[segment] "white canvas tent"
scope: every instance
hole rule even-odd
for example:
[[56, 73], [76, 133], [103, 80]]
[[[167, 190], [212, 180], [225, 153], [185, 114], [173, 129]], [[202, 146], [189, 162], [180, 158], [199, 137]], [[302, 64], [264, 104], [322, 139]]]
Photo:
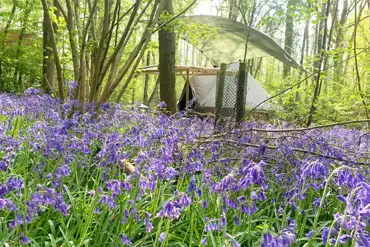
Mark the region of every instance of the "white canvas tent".
[[[207, 112], [215, 110], [217, 82], [217, 75], [221, 69], [217, 68], [208, 68], [193, 66], [176, 65], [176, 76], [182, 76], [186, 81], [184, 89], [178, 103], [180, 110], [184, 109], [186, 104], [189, 100], [194, 99], [199, 110]], [[256, 106], [264, 100], [270, 97], [269, 93], [258, 83], [259, 82], [248, 73], [247, 91], [246, 98], [246, 107], [252, 108]], [[234, 107], [236, 98], [230, 95], [236, 95], [236, 87], [231, 87], [229, 83], [225, 83], [224, 96], [229, 101], [228, 105]], [[237, 80], [236, 74], [239, 69], [239, 63], [232, 63], [227, 65], [227, 71], [234, 72], [226, 75], [225, 81]], [[149, 66], [143, 67], [139, 69], [140, 73], [143, 73], [155, 75], [159, 75], [158, 65]], [[267, 102], [258, 107], [259, 110], [271, 110], [277, 107]]]
[[[190, 79], [190, 87], [192, 91], [192, 94], [199, 108], [208, 109], [215, 109], [216, 100], [217, 75], [204, 75], [194, 74]], [[258, 81], [249, 74], [248, 73], [246, 101], [246, 107], [253, 108], [263, 101], [271, 96], [259, 83]], [[231, 75], [226, 74], [225, 83], [224, 94], [224, 98], [228, 100], [228, 105], [235, 105], [236, 97], [231, 97], [236, 95], [236, 88], [234, 83], [227, 83], [228, 81], [237, 80], [236, 74], [239, 69], [239, 63], [233, 63], [227, 65], [227, 71], [236, 72]], [[256, 109], [265, 110], [272, 110], [275, 106], [274, 106], [268, 102], [263, 103]]]

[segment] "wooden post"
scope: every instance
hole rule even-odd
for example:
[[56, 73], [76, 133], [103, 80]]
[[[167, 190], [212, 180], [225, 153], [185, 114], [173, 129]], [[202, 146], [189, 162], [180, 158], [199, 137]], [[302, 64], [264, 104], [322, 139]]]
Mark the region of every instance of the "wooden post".
[[186, 76], [186, 105], [189, 101], [190, 95], [189, 96], [190, 91], [190, 87], [189, 76], [189, 69], [187, 69]]
[[245, 114], [245, 90], [246, 90], [245, 86], [247, 81], [248, 76], [246, 69], [246, 63], [240, 63], [239, 66], [238, 80], [237, 87], [236, 106], [235, 104], [236, 112], [236, 122], [240, 122], [243, 118]]
[[214, 126], [215, 126], [219, 119], [221, 114], [223, 104], [224, 92], [225, 77], [226, 71], [226, 64], [224, 63], [222, 63], [220, 69], [219, 75], [217, 83], [216, 102], [215, 101], [216, 109], [215, 115]]

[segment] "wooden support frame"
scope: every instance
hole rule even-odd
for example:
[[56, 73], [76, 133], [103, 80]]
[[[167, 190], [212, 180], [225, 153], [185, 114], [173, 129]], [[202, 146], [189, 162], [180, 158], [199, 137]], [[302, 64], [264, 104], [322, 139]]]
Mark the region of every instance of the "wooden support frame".
[[[218, 74], [220, 69], [218, 68], [208, 68], [206, 67], [192, 66], [176, 65], [175, 68], [176, 76], [182, 76], [182, 72], [190, 73], [189, 74], [189, 76], [194, 74], [201, 75], [216, 75]], [[138, 73], [148, 74], [159, 75], [159, 72], [158, 65], [152, 65], [150, 66], [140, 67]]]
[[217, 121], [220, 119], [221, 111], [223, 104], [224, 86], [225, 82], [226, 68], [226, 64], [224, 63], [221, 64], [221, 69], [219, 74], [217, 91], [216, 92], [216, 114], [214, 123], [214, 127], [216, 127]]
[[245, 63], [240, 63], [239, 65], [238, 80], [237, 84], [236, 101], [235, 107], [236, 111], [236, 123], [240, 122], [243, 118], [245, 114], [245, 96], [246, 86], [248, 78], [247, 69], [247, 64]]
[[186, 85], [186, 102], [189, 102], [190, 94], [190, 86], [189, 75], [189, 71], [186, 71], [186, 83], [185, 81]]
[[[220, 68], [211, 68], [196, 66], [175, 65], [175, 70], [176, 76], [181, 76], [184, 78], [185, 82], [185, 92], [186, 102], [189, 102], [190, 98], [190, 77], [196, 74], [197, 75], [216, 75], [220, 72]], [[149, 65], [151, 66], [146, 66], [139, 68], [137, 73], [142, 74], [160, 75], [159, 74], [159, 70], [158, 65]], [[184, 72], [186, 72], [186, 75], [184, 75]], [[226, 66], [225, 64], [225, 68], [226, 70]]]

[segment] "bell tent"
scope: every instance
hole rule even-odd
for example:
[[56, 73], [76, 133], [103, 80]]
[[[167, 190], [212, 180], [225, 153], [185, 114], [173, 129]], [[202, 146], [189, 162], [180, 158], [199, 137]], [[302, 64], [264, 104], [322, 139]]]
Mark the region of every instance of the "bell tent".
[[[217, 76], [218, 75], [194, 74], [189, 80], [190, 91], [189, 100], [193, 99], [197, 111], [204, 112], [214, 112], [216, 105]], [[246, 107], [251, 108], [255, 107], [263, 101], [271, 96], [259, 83], [259, 82], [248, 73], [245, 102]], [[227, 72], [225, 76], [225, 85], [223, 97], [226, 102], [226, 105], [233, 107], [236, 102], [236, 88], [237, 72], [239, 68], [239, 63], [227, 64], [226, 68]], [[186, 88], [185, 86], [178, 103], [178, 107], [180, 111], [185, 109], [187, 100], [186, 99]], [[268, 102], [266, 102], [257, 107], [260, 110], [272, 110], [277, 108]]]
[[[202, 28], [209, 28], [217, 30], [211, 36], [199, 41], [193, 42], [186, 34], [182, 34], [181, 38], [191, 44], [197, 49], [211, 62], [213, 66], [220, 66], [221, 63], [227, 63], [227, 72], [225, 78], [223, 101], [227, 101], [227, 106], [234, 107], [236, 100], [236, 88], [237, 72], [239, 69], [239, 63], [235, 61], [241, 61], [243, 58], [250, 59], [259, 57], [272, 56], [287, 65], [294, 68], [300, 67], [298, 63], [278, 44], [269, 36], [255, 29], [241, 23], [226, 18], [215, 16], [186, 16], [179, 18], [183, 21], [200, 26]], [[176, 65], [176, 76], [182, 76], [185, 80], [185, 85], [178, 103], [178, 107], [180, 111], [185, 109], [187, 102], [192, 99], [196, 104], [197, 111], [208, 112], [214, 112], [216, 103], [216, 96], [219, 68], [209, 68], [190, 66]], [[253, 108], [271, 96], [249, 73], [246, 82], [245, 103], [246, 107]], [[139, 72], [150, 74], [159, 75], [158, 65], [141, 67]], [[270, 110], [278, 107], [266, 101], [257, 108], [261, 110]]]

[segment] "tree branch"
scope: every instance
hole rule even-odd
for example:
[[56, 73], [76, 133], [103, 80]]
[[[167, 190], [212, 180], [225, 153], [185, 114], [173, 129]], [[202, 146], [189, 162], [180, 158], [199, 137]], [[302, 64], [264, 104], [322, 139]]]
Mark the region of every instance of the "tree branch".
[[[330, 155], [327, 155], [309, 151], [307, 150], [296, 148], [292, 148], [289, 150], [296, 152], [297, 152], [314, 155], [316, 156], [334, 160], [344, 162], [353, 163], [359, 165], [366, 165], [369, 163], [363, 162], [358, 162], [345, 159], [341, 159]], [[242, 144], [236, 141], [227, 139], [226, 140], [222, 139], [212, 139], [214, 140], [201, 141], [201, 140], [197, 142], [202, 143], [208, 143], [216, 141], [223, 141], [227, 143], [227, 144], [231, 144], [237, 146], [241, 146], [258, 148], [262, 147], [262, 145], [250, 143], [242, 143]], [[275, 150], [279, 148], [278, 146], [264, 145], [263, 146], [267, 149]]]
[[305, 128], [289, 129], [261, 129], [253, 128], [246, 130], [248, 131], [267, 132], [294, 132], [305, 131], [309, 130], [325, 128], [341, 125], [346, 125], [356, 123], [366, 123], [370, 122], [370, 119], [363, 119], [361, 120], [357, 120], [341, 122], [323, 125], [321, 125], [310, 127]]
[[55, 2], [57, 6], [56, 6], [60, 12], [61, 12], [63, 16], [66, 21], [68, 20], [68, 16], [66, 12], [63, 8], [63, 7], [59, 1], [60, 0], [55, 0]]
[[153, 34], [170, 23], [181, 15], [185, 13], [188, 10], [195, 4], [197, 0], [195, 0], [183, 10], [181, 12], [174, 16], [170, 19], [162, 24], [151, 33]]

